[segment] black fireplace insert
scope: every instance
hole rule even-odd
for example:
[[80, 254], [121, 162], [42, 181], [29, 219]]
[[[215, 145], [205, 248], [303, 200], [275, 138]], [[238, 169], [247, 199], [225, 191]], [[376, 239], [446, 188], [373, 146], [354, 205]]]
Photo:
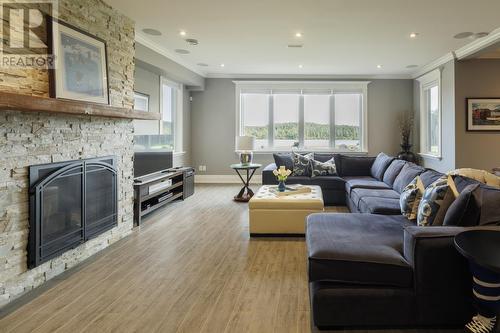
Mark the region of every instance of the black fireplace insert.
[[30, 196], [30, 224], [28, 248], [28, 266], [32, 268], [63, 253], [112, 228], [117, 225], [117, 182], [116, 159], [113, 155], [105, 157], [39, 165], [29, 166]]

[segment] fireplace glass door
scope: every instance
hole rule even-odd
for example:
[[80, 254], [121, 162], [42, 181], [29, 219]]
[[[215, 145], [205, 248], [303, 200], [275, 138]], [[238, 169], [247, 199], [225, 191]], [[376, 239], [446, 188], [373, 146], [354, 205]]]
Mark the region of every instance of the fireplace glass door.
[[41, 189], [40, 197], [42, 204], [40, 208], [42, 221], [40, 225], [41, 243], [41, 257], [49, 257], [62, 249], [73, 247], [83, 241], [82, 203], [83, 168], [81, 165], [64, 172], [58, 175], [44, 185]]

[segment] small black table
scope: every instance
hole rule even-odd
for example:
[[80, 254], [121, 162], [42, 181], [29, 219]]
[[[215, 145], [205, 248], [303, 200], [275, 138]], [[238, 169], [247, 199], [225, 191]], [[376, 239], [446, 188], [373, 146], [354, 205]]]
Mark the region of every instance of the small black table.
[[[234, 198], [235, 201], [244, 202], [248, 202], [254, 194], [254, 193], [249, 186], [249, 183], [256, 170], [262, 166], [261, 164], [256, 164], [252, 163], [250, 164], [232, 164], [230, 167], [235, 170], [240, 179], [244, 185], [238, 194]], [[246, 171], [246, 178], [244, 179], [240, 172], [242, 170]]]
[[478, 311], [478, 315], [473, 317], [471, 321], [466, 325], [466, 329], [470, 332], [493, 332], [500, 306], [500, 231], [486, 230], [469, 230], [461, 233], [455, 236], [455, 247], [464, 257], [468, 259], [473, 277], [473, 296], [476, 307]]

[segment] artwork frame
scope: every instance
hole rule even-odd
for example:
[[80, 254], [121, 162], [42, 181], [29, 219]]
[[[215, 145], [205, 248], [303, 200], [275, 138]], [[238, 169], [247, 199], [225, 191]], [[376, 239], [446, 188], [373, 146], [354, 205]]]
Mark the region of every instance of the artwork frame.
[[54, 65], [49, 71], [49, 85], [50, 97], [54, 98], [84, 101], [108, 105], [110, 104], [109, 93], [108, 64], [106, 41], [85, 31], [53, 17], [48, 18], [49, 51], [54, 57]]
[[134, 91], [134, 110], [146, 112], [150, 112], [149, 105], [150, 95], [147, 94]]
[[500, 97], [495, 97], [487, 98], [484, 97], [480, 98], [466, 98], [466, 130], [470, 132], [500, 132]]

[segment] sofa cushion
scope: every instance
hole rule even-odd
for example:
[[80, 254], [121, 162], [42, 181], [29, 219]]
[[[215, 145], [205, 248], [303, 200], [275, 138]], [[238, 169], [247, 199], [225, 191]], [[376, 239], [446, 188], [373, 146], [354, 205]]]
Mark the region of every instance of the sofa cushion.
[[384, 173], [388, 167], [395, 158], [387, 155], [384, 153], [379, 153], [374, 162], [371, 168], [371, 176], [375, 178], [380, 181], [382, 181]]
[[336, 176], [316, 176], [318, 177], [314, 177], [310, 178], [309, 183], [311, 185], [317, 185], [319, 186], [323, 189], [321, 190], [328, 189], [343, 190], [345, 187], [345, 180], [340, 177]]
[[292, 153], [293, 165], [292, 176], [311, 176], [311, 170], [310, 161], [313, 157], [313, 153], [310, 153], [303, 155], [294, 152]]
[[357, 188], [352, 190], [350, 195], [353, 202], [357, 207], [361, 198], [368, 197], [386, 198], [399, 199], [400, 195], [395, 191], [391, 189], [371, 189]]
[[275, 153], [273, 155], [275, 163], [278, 168], [281, 166], [285, 166], [286, 169], [294, 171], [293, 170], [293, 161], [292, 154], [290, 153]]
[[392, 187], [395, 180], [398, 175], [403, 167], [407, 162], [402, 160], [397, 160], [397, 159], [391, 162], [391, 163], [385, 172], [383, 177], [383, 181], [391, 187]]
[[[311, 181], [312, 179], [312, 178], [305, 176], [291, 176], [287, 178], [286, 183], [287, 184], [296, 184], [309, 185], [313, 185]], [[318, 185], [317, 183], [316, 185]]]
[[461, 226], [465, 227], [470, 226], [475, 226], [479, 223], [479, 219], [481, 214], [481, 192], [479, 184], [471, 184], [465, 188], [450, 206], [447, 211], [444, 218], [443, 225], [448, 226]]
[[434, 170], [430, 169], [427, 169], [427, 170], [420, 174], [420, 178], [425, 188], [426, 188], [437, 180], [443, 176], [443, 174]]
[[306, 234], [306, 240], [308, 252], [308, 273], [310, 282], [319, 281], [328, 281], [352, 284], [408, 287], [412, 286], [412, 270], [403, 256], [403, 226], [409, 222], [402, 216], [375, 216], [364, 214], [328, 214], [323, 213], [309, 215], [307, 219]]
[[393, 185], [393, 189], [399, 193], [403, 192], [404, 189], [412, 180], [426, 170], [424, 168], [412, 163], [406, 163], [403, 167], [398, 175], [394, 181]]
[[357, 156], [352, 156], [338, 154], [338, 158], [339, 163], [337, 163], [337, 170], [340, 176], [344, 177], [349, 176], [366, 176], [370, 175], [370, 170], [375, 158], [371, 157]]
[[359, 200], [358, 209], [360, 213], [378, 214], [385, 215], [400, 215], [401, 211], [399, 198], [393, 198], [371, 197], [364, 197]]
[[391, 187], [385, 183], [377, 180], [375, 178], [366, 176], [364, 177], [343, 177], [346, 181], [346, 191], [349, 195], [354, 188], [380, 189], [391, 189]]
[[337, 172], [335, 162], [333, 158], [325, 162], [322, 162], [314, 160], [315, 159], [310, 160], [311, 166], [311, 177], [326, 176], [338, 175], [337, 174]]

